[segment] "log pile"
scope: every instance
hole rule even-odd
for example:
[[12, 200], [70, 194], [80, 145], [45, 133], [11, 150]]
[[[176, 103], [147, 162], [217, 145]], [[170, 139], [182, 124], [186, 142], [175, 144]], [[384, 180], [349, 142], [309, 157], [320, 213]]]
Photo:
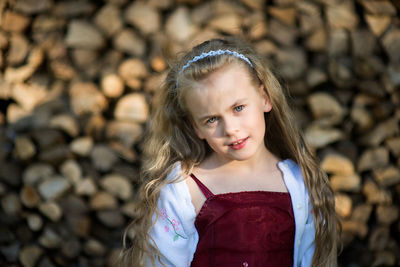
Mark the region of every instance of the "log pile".
[[121, 237], [123, 230], [132, 217], [140, 163], [140, 143], [149, 114], [153, 97], [166, 73], [168, 62], [175, 54], [209, 38], [225, 35], [239, 35], [253, 44], [259, 52], [269, 58], [291, 94], [299, 125], [321, 161], [335, 191], [337, 210], [343, 223], [343, 250], [339, 258], [340, 266], [400, 266], [400, 130], [400, 3], [394, 0], [224, 0], [217, 1], [185, 0], [139, 1], [117, 0], [95, 1], [7, 0], [0, 3], [0, 266], [112, 266], [121, 246]]

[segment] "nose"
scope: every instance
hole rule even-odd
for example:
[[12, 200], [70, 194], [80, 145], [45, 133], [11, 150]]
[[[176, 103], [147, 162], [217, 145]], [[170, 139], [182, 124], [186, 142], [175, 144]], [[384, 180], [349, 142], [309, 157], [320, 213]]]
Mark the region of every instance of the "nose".
[[224, 134], [227, 136], [231, 136], [236, 134], [239, 130], [240, 129], [239, 124], [237, 118], [231, 117], [229, 118], [225, 118], [224, 121]]

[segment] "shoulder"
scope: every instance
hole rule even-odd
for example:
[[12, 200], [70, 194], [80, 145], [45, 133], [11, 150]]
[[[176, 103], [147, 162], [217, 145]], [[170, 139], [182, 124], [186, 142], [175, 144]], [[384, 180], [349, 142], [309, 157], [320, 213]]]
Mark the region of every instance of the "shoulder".
[[278, 165], [282, 171], [285, 179], [285, 182], [295, 182], [304, 185], [304, 180], [300, 166], [297, 163], [290, 159], [286, 159], [279, 162]]
[[190, 201], [190, 195], [185, 181], [185, 177], [181, 169], [181, 165], [178, 161], [174, 166], [172, 170], [168, 175], [166, 179], [166, 183], [161, 190], [160, 196], [160, 200], [177, 201], [182, 202]]
[[179, 162], [175, 164], [173, 169], [167, 178], [167, 184], [165, 184], [161, 190], [160, 197], [158, 203], [158, 208], [161, 213], [165, 215], [169, 215], [174, 217], [174, 219], [179, 220], [186, 232], [187, 231], [192, 232], [194, 227], [195, 213], [194, 208], [192, 204], [190, 195], [189, 190], [185, 181], [185, 177], [182, 172], [180, 163]]
[[[284, 180], [292, 199], [293, 203], [302, 210], [304, 211], [303, 206], [309, 206], [309, 196], [307, 187], [305, 183], [301, 168], [300, 169], [299, 165], [289, 158], [278, 163], [282, 171]], [[307, 219], [307, 214], [302, 214], [303, 219]]]

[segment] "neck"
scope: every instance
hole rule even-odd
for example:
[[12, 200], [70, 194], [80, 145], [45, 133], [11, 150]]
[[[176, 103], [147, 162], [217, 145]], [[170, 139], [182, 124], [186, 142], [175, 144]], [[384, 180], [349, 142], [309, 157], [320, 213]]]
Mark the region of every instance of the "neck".
[[264, 147], [264, 149], [262, 149], [253, 157], [249, 159], [240, 161], [238, 160], [231, 160], [224, 158], [219, 157], [219, 155], [213, 152], [202, 164], [205, 169], [217, 169], [224, 170], [229, 172], [242, 173], [254, 172], [256, 170], [264, 169], [269, 168], [273, 169], [276, 164], [279, 160], [276, 156], [271, 153], [268, 149]]

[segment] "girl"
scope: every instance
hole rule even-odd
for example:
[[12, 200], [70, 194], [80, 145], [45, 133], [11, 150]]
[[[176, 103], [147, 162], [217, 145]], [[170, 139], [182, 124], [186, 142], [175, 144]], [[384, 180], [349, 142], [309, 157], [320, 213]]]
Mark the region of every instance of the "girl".
[[[138, 199], [137, 214], [124, 236], [124, 249], [120, 258], [120, 266], [245, 266], [336, 266], [336, 238], [338, 221], [334, 209], [334, 197], [326, 176], [321, 170], [297, 128], [282, 88], [263, 59], [249, 46], [234, 38], [209, 40], [197, 46], [172, 67], [160, 92], [160, 98], [149, 128], [150, 133], [144, 146], [146, 157], [143, 166], [143, 185]], [[131, 243], [127, 248], [127, 232]]]

